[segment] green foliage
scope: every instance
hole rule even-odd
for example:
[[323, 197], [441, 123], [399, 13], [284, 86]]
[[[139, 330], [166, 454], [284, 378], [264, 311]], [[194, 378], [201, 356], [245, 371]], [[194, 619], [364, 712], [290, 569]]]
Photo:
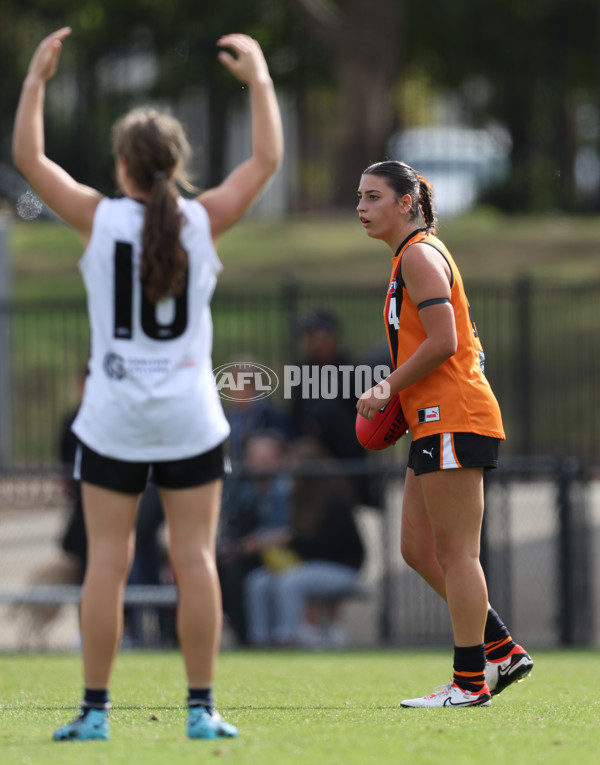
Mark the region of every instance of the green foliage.
[[583, 138], [578, 133], [578, 106], [597, 103], [597, 69], [588, 54], [598, 46], [598, 6], [595, 0], [539, 0], [524, 3], [519, 0], [506, 0], [500, 3], [483, 3], [478, 0], [459, 0], [449, 3], [444, 0], [432, 0], [429, 6], [431, 17], [436, 19], [437, 33], [421, 22], [421, 8], [415, 3], [407, 3], [409, 60], [421, 62], [441, 91], [451, 90], [460, 105], [463, 118], [477, 125], [497, 121], [508, 127], [513, 143], [511, 175], [490, 200], [508, 212], [576, 209], [577, 197], [574, 180], [574, 155]]
[[[298, 207], [344, 206], [361, 168], [384, 156], [386, 139], [396, 129], [425, 120], [435, 121], [441, 95], [462, 121], [473, 126], [499, 122], [508, 128], [513, 142], [512, 173], [487, 200], [509, 212], [581, 209], [598, 205], [597, 194], [581, 200], [573, 173], [578, 148], [598, 149], [597, 85], [598, 7], [596, 0], [505, 0], [497, 4], [475, 0], [431, 0], [424, 15], [422, 4], [397, 0], [288, 0], [235, 0], [204, 4], [191, 0], [25, 0], [3, 0], [0, 9], [0, 162], [10, 163], [10, 132], [20, 86], [32, 51], [42, 35], [65, 23], [73, 27], [55, 83], [48, 88], [47, 144], [50, 155], [81, 181], [110, 192], [112, 162], [107, 138], [110, 125], [119, 114], [139, 102], [156, 101], [177, 108], [185, 96], [203, 91], [209, 127], [208, 169], [202, 185], [213, 185], [222, 178], [226, 111], [240, 87], [216, 61], [216, 41], [224, 32], [239, 31], [254, 35], [263, 45], [278, 87], [292, 93], [298, 112], [299, 158]], [[126, 88], [127, 68], [140, 53], [157, 64], [156, 77], [137, 87]], [[328, 89], [333, 106], [325, 117], [309, 108], [314, 90]], [[121, 68], [107, 89], [99, 74], [109, 62]], [[594, 113], [592, 132], [581, 129], [581, 107]]]
[[0, 697], [3, 703], [0, 748], [3, 765], [59, 765], [98, 763], [182, 764], [219, 760], [239, 764], [283, 765], [302, 763], [365, 765], [409, 762], [430, 765], [438, 763], [530, 765], [534, 763], [591, 765], [596, 762], [600, 735], [597, 723], [599, 708], [596, 690], [600, 681], [600, 666], [594, 651], [534, 652], [536, 664], [532, 677], [495, 698], [491, 707], [468, 710], [406, 710], [398, 705], [402, 698], [428, 692], [451, 674], [451, 652], [406, 651], [312, 654], [289, 652], [225, 653], [220, 657], [215, 693], [221, 714], [240, 727], [240, 739], [215, 742], [192, 742], [185, 739], [185, 686], [181, 659], [176, 653], [124, 653], [118, 658], [112, 688], [111, 741], [75, 744], [50, 742], [51, 731], [74, 715], [80, 689], [80, 657], [67, 655], [13, 655], [0, 657]]
[[[77, 179], [107, 193], [111, 191], [112, 163], [109, 141], [110, 126], [119, 115], [136, 104], [157, 100], [174, 108], [189, 88], [206, 87], [214, 123], [211, 150], [220, 160], [224, 133], [221, 115], [229, 99], [241, 88], [217, 61], [217, 39], [228, 32], [244, 32], [255, 36], [263, 46], [268, 59], [274, 57], [274, 72], [280, 85], [304, 82], [319, 57], [303, 55], [302, 48], [310, 49], [305, 27], [287, 6], [263, 0], [252, 2], [237, 0], [208, 5], [188, 0], [134, 0], [124, 3], [119, 0], [35, 0], [23, 3], [6, 0], [0, 9], [0, 60], [2, 75], [0, 94], [0, 162], [10, 163], [10, 135], [19, 92], [31, 55], [42, 36], [63, 25], [70, 25], [74, 31], [64, 46], [57, 77], [47, 89], [46, 129], [48, 153]], [[127, 77], [128, 58], [142, 54], [156, 61], [158, 75], [146, 85], [128, 89], [123, 84]], [[109, 90], [100, 74], [106, 65], [116, 65]], [[222, 179], [222, 166], [210, 167], [210, 186]]]

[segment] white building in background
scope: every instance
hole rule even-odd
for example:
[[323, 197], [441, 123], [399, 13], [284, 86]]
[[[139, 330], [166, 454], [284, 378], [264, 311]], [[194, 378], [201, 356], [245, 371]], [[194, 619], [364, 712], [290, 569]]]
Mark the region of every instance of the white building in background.
[[392, 136], [388, 145], [388, 155], [390, 159], [402, 160], [412, 166], [433, 185], [438, 217], [448, 217], [462, 213], [474, 205], [486, 187], [503, 179], [509, 171], [509, 160], [512, 144], [510, 136], [506, 129], [497, 125], [480, 129], [476, 129], [455, 125], [407, 129]]

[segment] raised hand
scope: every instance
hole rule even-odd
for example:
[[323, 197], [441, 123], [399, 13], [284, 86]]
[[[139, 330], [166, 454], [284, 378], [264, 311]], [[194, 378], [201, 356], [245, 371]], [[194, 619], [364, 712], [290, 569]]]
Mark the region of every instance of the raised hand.
[[225, 49], [219, 52], [218, 57], [222, 64], [240, 81], [248, 84], [270, 78], [268, 67], [259, 43], [248, 35], [235, 33], [223, 36], [218, 40], [217, 45], [223, 48], [228, 48], [235, 53], [235, 56]]
[[51, 79], [55, 74], [62, 48], [62, 42], [71, 32], [71, 27], [63, 27], [44, 38], [38, 46], [32, 57], [28, 71], [28, 75], [36, 77], [45, 82]]

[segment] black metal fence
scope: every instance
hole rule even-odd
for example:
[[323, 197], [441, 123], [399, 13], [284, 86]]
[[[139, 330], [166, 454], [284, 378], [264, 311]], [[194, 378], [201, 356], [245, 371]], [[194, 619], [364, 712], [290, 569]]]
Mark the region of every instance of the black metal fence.
[[[594, 561], [600, 540], [594, 520], [600, 513], [591, 498], [598, 493], [594, 482], [586, 482], [597, 467], [600, 450], [600, 408], [595, 404], [600, 381], [600, 283], [572, 285], [523, 281], [509, 284], [467, 284], [474, 316], [486, 351], [486, 371], [501, 404], [508, 438], [501, 452], [501, 468], [488, 477], [483, 557], [489, 578], [491, 600], [522, 640], [534, 645], [598, 643], [593, 606], [599, 587]], [[84, 303], [57, 302], [33, 304], [0, 304], [0, 546], [5, 563], [13, 556], [20, 570], [26, 563], [27, 534], [43, 527], [46, 556], [57, 549], [56, 535], [65, 498], [61, 495], [58, 443], [64, 418], [78, 403], [79, 383], [89, 350], [89, 333]], [[297, 338], [298, 318], [311, 307], [327, 308], [338, 316], [342, 329], [342, 344], [354, 361], [373, 365], [389, 361], [382, 339], [382, 292], [362, 289], [330, 288], [290, 283], [273, 292], [218, 290], [213, 301], [215, 366], [251, 357], [282, 375], [285, 365], [301, 361]], [[378, 642], [406, 645], [443, 643], [451, 633], [446, 607], [399, 558], [399, 524], [406, 442], [389, 452], [368, 463], [380, 481], [382, 512], [375, 512], [377, 572], [370, 584], [373, 599], [355, 608], [369, 608]], [[274, 395], [282, 409], [288, 405], [280, 386]], [[10, 582], [0, 573], [0, 589]]]
[[[486, 353], [486, 372], [502, 408], [507, 438], [501, 453], [508, 455], [571, 454], [594, 466], [600, 454], [600, 407], [596, 406], [600, 380], [600, 282], [570, 285], [522, 280], [512, 284], [467, 284], [473, 313]], [[57, 463], [57, 441], [63, 417], [78, 403], [78, 383], [89, 352], [89, 331], [83, 302], [0, 305], [0, 470], [43, 467]], [[250, 357], [274, 370], [281, 378], [285, 365], [300, 361], [296, 330], [298, 317], [309, 308], [326, 307], [338, 316], [342, 329], [342, 344], [355, 363], [390, 363], [383, 336], [381, 291], [356, 288], [336, 288], [290, 283], [264, 294], [255, 289], [217, 290], [213, 301], [215, 366]], [[274, 395], [283, 409], [287, 407], [282, 385]]]
[[[498, 470], [486, 474], [486, 507], [481, 557], [488, 581], [490, 599], [517, 639], [531, 647], [597, 644], [600, 638], [595, 623], [596, 554], [600, 541], [589, 484], [579, 460], [572, 458], [505, 458]], [[403, 460], [376, 459], [366, 463], [336, 463], [335, 471], [355, 476], [360, 472], [370, 475], [379, 490], [376, 508], [357, 507], [357, 518], [367, 547], [360, 601], [347, 604], [358, 613], [358, 627], [350, 630], [351, 645], [451, 645], [451, 629], [446, 604], [403, 562], [400, 553], [400, 526], [405, 467]], [[17, 649], [44, 638], [43, 633], [60, 608], [71, 608], [70, 645], [76, 641], [75, 609], [80, 590], [55, 578], [59, 556], [58, 536], [67, 514], [59, 491], [60, 474], [40, 474], [0, 479], [0, 610], [13, 608], [11, 619], [0, 619], [0, 649]], [[144, 610], [147, 617], [159, 604], [174, 604], [177, 588], [170, 586], [128, 588], [127, 602]], [[311, 476], [331, 473], [332, 463], [304, 463], [292, 472]], [[36, 642], [35, 647], [66, 647], [49, 642]]]

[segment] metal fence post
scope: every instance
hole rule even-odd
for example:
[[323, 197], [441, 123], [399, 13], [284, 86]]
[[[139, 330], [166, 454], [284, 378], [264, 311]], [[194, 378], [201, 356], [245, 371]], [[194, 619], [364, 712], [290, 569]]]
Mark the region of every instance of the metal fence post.
[[572, 573], [571, 547], [572, 525], [570, 494], [570, 476], [565, 467], [564, 460], [560, 460], [557, 473], [558, 479], [558, 500], [559, 520], [558, 551], [559, 567], [558, 565], [559, 585], [559, 628], [560, 644], [565, 645], [571, 645], [573, 641], [572, 619], [573, 613], [571, 572]]
[[296, 349], [295, 342], [299, 310], [299, 286], [297, 281], [292, 274], [288, 274], [282, 282], [280, 290], [282, 309], [281, 313], [282, 319], [281, 323], [282, 359], [289, 361], [292, 357], [296, 362]]
[[7, 228], [7, 221], [0, 215], [0, 467], [5, 463], [9, 462], [11, 451], [11, 434], [12, 430], [11, 401], [10, 308], [10, 301], [12, 289], [11, 271], [10, 267]]
[[559, 636], [561, 645], [589, 644], [591, 640], [591, 610], [589, 558], [588, 542], [589, 534], [585, 514], [585, 504], [579, 509], [574, 497], [577, 481], [581, 478], [582, 470], [580, 462], [574, 458], [560, 458], [557, 472], [559, 525], [558, 538]]
[[515, 329], [516, 337], [515, 343], [517, 364], [515, 372], [516, 396], [518, 420], [520, 427], [520, 453], [527, 456], [532, 454], [533, 438], [533, 408], [534, 398], [532, 394], [532, 303], [533, 287], [531, 278], [525, 274], [517, 281], [515, 293], [516, 297], [516, 313], [517, 320]]

